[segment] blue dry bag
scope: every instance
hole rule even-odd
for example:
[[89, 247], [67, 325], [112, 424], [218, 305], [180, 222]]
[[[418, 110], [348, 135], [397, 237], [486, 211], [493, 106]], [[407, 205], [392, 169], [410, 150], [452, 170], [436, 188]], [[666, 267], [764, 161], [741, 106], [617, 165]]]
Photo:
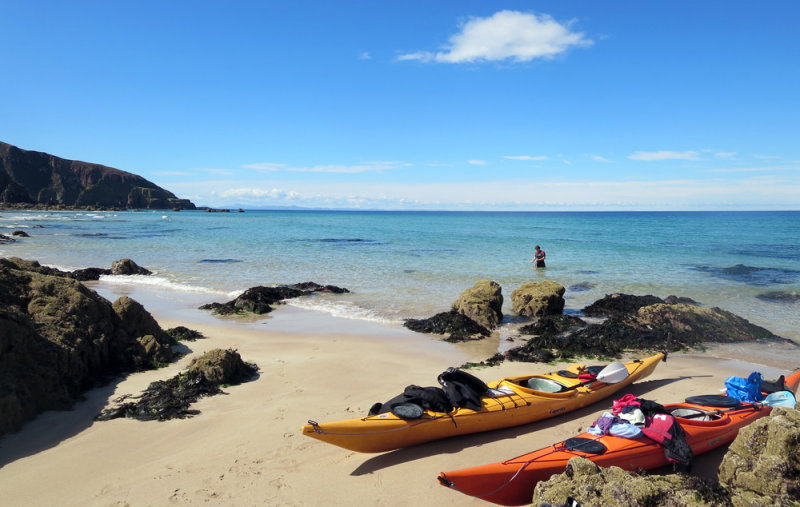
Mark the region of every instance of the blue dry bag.
[[753, 372], [747, 378], [731, 376], [726, 379], [725, 384], [727, 396], [740, 400], [742, 402], [757, 402], [765, 399], [761, 392], [761, 384], [763, 380], [762, 375], [758, 372]]

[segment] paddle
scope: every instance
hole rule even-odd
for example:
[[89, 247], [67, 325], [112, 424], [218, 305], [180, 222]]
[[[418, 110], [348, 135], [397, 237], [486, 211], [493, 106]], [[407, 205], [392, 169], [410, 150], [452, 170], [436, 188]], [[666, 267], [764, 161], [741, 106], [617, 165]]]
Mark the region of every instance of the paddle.
[[601, 382], [609, 384], [619, 383], [628, 377], [628, 370], [624, 364], [615, 361], [609, 364], [598, 373], [595, 379], [585, 381], [562, 390], [561, 392], [564, 392], [577, 389], [577, 388], [596, 382]]
[[789, 391], [782, 391], [769, 394], [763, 401], [753, 403], [750, 405], [740, 405], [729, 408], [716, 410], [709, 412], [701, 412], [678, 417], [684, 419], [688, 419], [706, 416], [711, 416], [733, 411], [747, 409], [759, 409], [763, 406], [776, 407], [785, 407], [794, 408], [796, 403], [794, 395]]

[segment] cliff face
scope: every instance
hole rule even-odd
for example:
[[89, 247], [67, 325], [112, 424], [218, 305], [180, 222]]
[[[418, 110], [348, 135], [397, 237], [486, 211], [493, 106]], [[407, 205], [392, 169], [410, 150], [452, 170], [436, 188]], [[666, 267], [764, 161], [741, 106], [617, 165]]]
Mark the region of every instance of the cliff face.
[[179, 199], [172, 193], [137, 175], [102, 165], [64, 159], [40, 152], [23, 150], [0, 141], [0, 206], [56, 206], [99, 208], [180, 209], [197, 209], [188, 199]]

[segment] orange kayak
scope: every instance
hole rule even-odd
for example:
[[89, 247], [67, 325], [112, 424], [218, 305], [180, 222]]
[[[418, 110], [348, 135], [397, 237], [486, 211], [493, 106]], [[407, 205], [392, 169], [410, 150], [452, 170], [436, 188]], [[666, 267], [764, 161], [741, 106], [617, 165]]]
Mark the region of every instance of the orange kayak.
[[[468, 495], [502, 505], [530, 505], [536, 483], [564, 471], [570, 458], [577, 456], [583, 457], [603, 467], [616, 466], [626, 470], [659, 468], [670, 464], [661, 445], [644, 436], [633, 439], [617, 437], [609, 435], [599, 436], [589, 433], [583, 433], [576, 438], [561, 442], [508, 460], [486, 465], [440, 473], [438, 479], [441, 484]], [[699, 455], [734, 440], [740, 428], [770, 413], [772, 407], [757, 403], [745, 404], [727, 409], [694, 403], [678, 403], [665, 406], [685, 432], [685, 437], [694, 455]], [[800, 369], [785, 379], [786, 386], [794, 393], [800, 383]], [[691, 417], [709, 412], [701, 418]]]
[[[572, 411], [613, 395], [634, 382], [650, 375], [664, 356], [663, 352], [647, 358], [618, 364], [625, 376], [622, 380], [609, 383], [599, 381], [584, 385], [570, 370], [578, 371], [584, 365], [573, 365], [562, 371], [545, 374], [508, 377], [487, 384], [490, 389], [504, 389], [500, 395], [482, 397], [480, 410], [459, 407], [449, 413], [426, 410], [420, 418], [404, 419], [390, 412], [367, 416], [362, 418], [323, 423], [312, 421], [302, 427], [303, 435], [354, 451], [370, 453], [383, 452], [444, 438], [526, 424]], [[533, 381], [541, 389], [550, 384], [561, 386], [566, 389], [559, 392], [547, 392], [529, 387]]]

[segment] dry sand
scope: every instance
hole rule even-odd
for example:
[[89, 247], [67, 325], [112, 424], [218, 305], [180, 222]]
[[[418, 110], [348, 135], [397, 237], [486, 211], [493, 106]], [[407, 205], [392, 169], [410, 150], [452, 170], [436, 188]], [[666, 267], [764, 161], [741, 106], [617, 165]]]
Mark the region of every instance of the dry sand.
[[[9, 506], [150, 505], [219, 505], [431, 506], [490, 505], [438, 485], [436, 473], [511, 458], [582, 432], [612, 400], [547, 421], [516, 428], [455, 438], [377, 455], [355, 453], [301, 436], [299, 429], [309, 419], [325, 421], [357, 417], [366, 413], [371, 405], [400, 393], [407, 384], [436, 385], [436, 376], [450, 366], [487, 357], [486, 345], [452, 345], [403, 330], [389, 330], [288, 308], [275, 313], [279, 316], [260, 323], [212, 320], [196, 324], [158, 319], [164, 328], [184, 324], [203, 332], [208, 338], [186, 344], [188, 356], [161, 370], [134, 374], [109, 386], [91, 391], [71, 412], [47, 412], [0, 442], [0, 504]], [[121, 420], [94, 423], [93, 416], [121, 394], [138, 394], [152, 381], [171, 377], [186, 367], [191, 358], [212, 348], [236, 348], [245, 360], [259, 364], [259, 379], [224, 389], [228, 394], [203, 399], [193, 407], [203, 412], [194, 418], [161, 422]], [[726, 377], [758, 370], [773, 379], [780, 369], [699, 355], [674, 354], [649, 377], [626, 391], [664, 403], [682, 400], [687, 395], [717, 393]], [[487, 381], [508, 375], [553, 371], [553, 365], [509, 363], [472, 372]], [[696, 459], [694, 472], [713, 476], [723, 451]], [[799, 367], [800, 358], [788, 358]]]

